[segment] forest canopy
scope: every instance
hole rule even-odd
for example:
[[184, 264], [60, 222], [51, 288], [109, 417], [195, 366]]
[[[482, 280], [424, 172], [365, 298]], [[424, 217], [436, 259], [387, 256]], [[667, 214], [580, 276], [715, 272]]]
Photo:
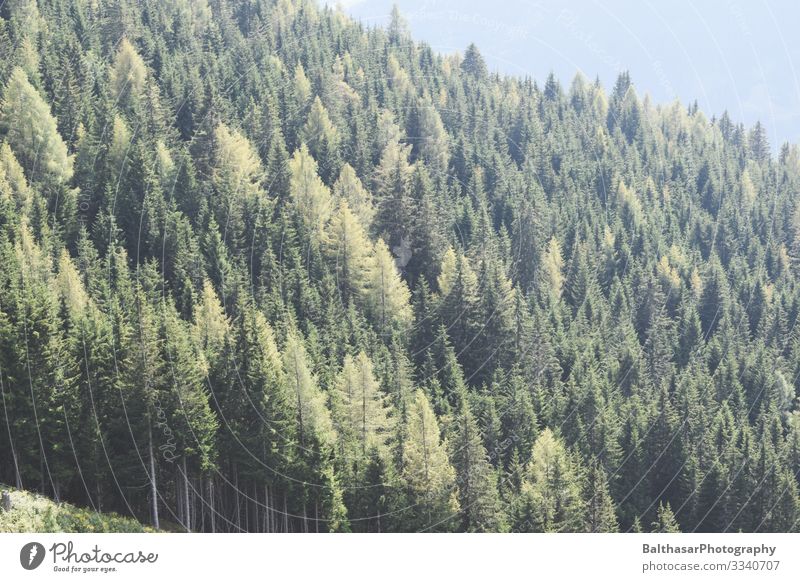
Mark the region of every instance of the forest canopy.
[[800, 147], [786, 143], [774, 155], [762, 124], [747, 128], [725, 115], [709, 118], [694, 104], [654, 104], [624, 72], [609, 89], [578, 74], [571, 82], [503, 76], [490, 71], [475, 44], [456, 54], [440, 54], [412, 38], [397, 8], [387, 29], [371, 28], [309, 0], [6, 0], [0, 14], [0, 482], [98, 511], [115, 512], [157, 529], [280, 532], [512, 531], [517, 532], [800, 531]]

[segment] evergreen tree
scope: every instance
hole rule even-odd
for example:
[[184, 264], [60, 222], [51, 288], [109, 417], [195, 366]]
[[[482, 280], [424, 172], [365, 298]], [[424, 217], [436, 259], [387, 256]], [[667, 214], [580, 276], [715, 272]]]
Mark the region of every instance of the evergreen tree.
[[477, 423], [469, 407], [466, 393], [462, 392], [459, 399], [460, 405], [454, 423], [453, 435], [450, 441], [452, 462], [456, 472], [462, 520], [461, 527], [462, 531], [503, 531], [505, 527], [498, 493], [497, 476], [488, 460]]

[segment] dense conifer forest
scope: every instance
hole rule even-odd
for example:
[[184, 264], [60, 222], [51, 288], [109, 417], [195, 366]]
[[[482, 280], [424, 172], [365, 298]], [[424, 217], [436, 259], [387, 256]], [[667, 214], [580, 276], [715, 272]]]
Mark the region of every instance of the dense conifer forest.
[[445, 56], [414, 40], [397, 9], [387, 29], [368, 28], [310, 0], [5, 0], [0, 9], [0, 482], [93, 510], [118, 513], [154, 528], [213, 532], [582, 531], [798, 531], [800, 527], [800, 147], [771, 148], [762, 125], [746, 128], [726, 115], [709, 119], [695, 104], [651, 102], [626, 73], [610, 88], [579, 75], [570, 80], [515, 78], [491, 73], [476, 46]]

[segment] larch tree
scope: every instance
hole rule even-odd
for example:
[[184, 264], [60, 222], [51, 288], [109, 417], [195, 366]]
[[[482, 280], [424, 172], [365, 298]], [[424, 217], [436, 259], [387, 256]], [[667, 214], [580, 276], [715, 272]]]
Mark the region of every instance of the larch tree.
[[378, 240], [374, 246], [374, 253], [368, 279], [367, 303], [368, 309], [379, 329], [385, 332], [392, 330], [404, 331], [411, 322], [413, 316], [410, 304], [410, 293], [405, 283], [399, 275], [395, 261], [386, 245], [382, 240]]
[[330, 119], [328, 113], [318, 95], [312, 103], [307, 119], [300, 133], [300, 139], [308, 148], [310, 153], [315, 159], [323, 162], [320, 168], [320, 175], [324, 182], [331, 184], [332, 180], [339, 172], [339, 162], [337, 152], [339, 137], [338, 131]]
[[319, 242], [326, 222], [329, 218], [332, 210], [332, 198], [329, 190], [322, 181], [317, 172], [317, 163], [310, 154], [306, 146], [302, 145], [294, 154], [289, 162], [289, 166], [291, 174], [290, 183], [290, 194], [295, 208], [304, 226], [310, 234], [313, 240]]
[[560, 298], [563, 289], [564, 281], [563, 269], [564, 265], [559, 241], [553, 236], [548, 243], [544, 252], [541, 265], [541, 275], [545, 289], [556, 299]]
[[439, 425], [426, 396], [421, 390], [417, 390], [409, 403], [407, 414], [407, 435], [403, 449], [404, 469], [403, 473], [414, 507], [416, 529], [427, 531], [438, 531], [452, 529], [454, 520], [458, 519], [459, 507], [457, 493], [456, 473], [449, 461], [446, 442], [440, 436]]
[[336, 435], [324, 397], [317, 384], [317, 380], [309, 367], [307, 360], [307, 354], [302, 339], [297, 332], [291, 332], [287, 339], [282, 358], [287, 382], [291, 393], [300, 446], [304, 447], [314, 439], [324, 444], [332, 445], [335, 440]]
[[214, 147], [211, 174], [211, 182], [214, 186], [215, 196], [211, 204], [216, 219], [226, 237], [235, 249], [243, 248], [246, 243], [247, 233], [252, 231], [253, 219], [259, 215], [259, 210], [270, 204], [261, 190], [264, 173], [258, 154], [247, 138], [237, 131], [229, 129], [225, 124], [219, 124], [214, 130]]
[[352, 166], [346, 163], [342, 167], [339, 176], [334, 184], [332, 189], [334, 197], [346, 200], [348, 205], [351, 210], [358, 218], [365, 231], [369, 232], [371, 228], [375, 213], [372, 195], [363, 185]]
[[35, 193], [26, 180], [23, 169], [17, 160], [13, 152], [7, 143], [2, 143], [0, 147], [0, 199], [12, 206], [20, 218], [30, 218], [30, 212], [33, 206]]
[[127, 38], [123, 38], [119, 44], [111, 72], [112, 93], [115, 100], [123, 107], [139, 96], [144, 88], [147, 75], [147, 68], [142, 58]]
[[66, 182], [73, 176], [73, 159], [68, 154], [67, 147], [58, 132], [57, 125], [48, 105], [33, 85], [29, 82], [26, 73], [18, 66], [12, 72], [4, 88], [0, 105], [0, 132], [4, 133], [5, 138], [31, 181], [50, 180], [58, 184]]
[[449, 159], [449, 138], [442, 122], [441, 118], [429, 96], [420, 100], [413, 112], [409, 133], [411, 137], [416, 157], [424, 160], [434, 174], [434, 178], [441, 179], [447, 170]]
[[335, 274], [342, 301], [345, 305], [352, 300], [360, 302], [365, 298], [369, 279], [373, 266], [372, 244], [357, 216], [352, 212], [346, 199], [340, 198], [337, 208], [325, 230], [323, 249]]
[[581, 531], [584, 523], [585, 505], [581, 492], [580, 478], [574, 460], [561, 441], [549, 429], [545, 429], [538, 437], [533, 447], [531, 460], [526, 470], [519, 499], [516, 518], [517, 526], [525, 531], [548, 532], [572, 532]]
[[320, 520], [326, 520], [328, 529], [333, 530], [347, 527], [346, 512], [343, 502], [341, 489], [334, 471], [333, 457], [337, 436], [325, 396], [319, 388], [316, 377], [309, 368], [308, 357], [303, 340], [294, 329], [288, 335], [282, 358], [297, 437], [296, 462], [298, 466], [298, 475], [305, 481], [314, 485], [299, 492], [304, 529], [309, 532], [309, 514], [313, 510], [313, 527], [318, 529], [326, 525]]

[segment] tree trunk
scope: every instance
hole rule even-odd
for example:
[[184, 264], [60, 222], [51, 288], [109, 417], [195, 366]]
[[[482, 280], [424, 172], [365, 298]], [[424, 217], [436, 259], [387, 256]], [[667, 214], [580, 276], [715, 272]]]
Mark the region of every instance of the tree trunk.
[[191, 523], [191, 517], [189, 495], [189, 490], [186, 460], [184, 455], [182, 459], [184, 493], [185, 513], [184, 520], [185, 518], [185, 527], [187, 531], [191, 531], [192, 524]]
[[234, 493], [235, 509], [236, 513], [235, 522], [236, 527], [241, 531], [241, 520], [240, 497], [240, 492], [238, 482], [238, 468], [234, 465]]
[[260, 532], [261, 528], [259, 518], [259, 513], [258, 490], [258, 485], [254, 480], [253, 485], [253, 499], [254, 515], [253, 524], [255, 532]]
[[160, 529], [158, 510], [158, 493], [155, 469], [155, 460], [153, 450], [152, 427], [148, 425], [149, 446], [150, 478], [152, 505], [151, 509], [152, 517], [152, 523], [155, 529]]
[[214, 504], [213, 483], [213, 477], [209, 477], [207, 484], [208, 492], [208, 497], [209, 511], [211, 532], [215, 534], [215, 508]]
[[284, 518], [284, 532], [289, 532], [288, 506], [287, 499], [287, 495], [285, 490], [283, 496]]
[[[183, 525], [185, 522], [183, 497], [181, 484], [179, 479], [177, 477], [174, 482], [175, 500], [175, 505], [177, 509], [177, 515], [178, 523]], [[180, 472], [180, 469], [177, 470]]]
[[269, 501], [269, 485], [264, 485], [264, 502], [266, 505], [264, 513], [264, 531], [268, 533], [272, 532], [272, 525], [270, 522], [272, 518], [272, 506]]

